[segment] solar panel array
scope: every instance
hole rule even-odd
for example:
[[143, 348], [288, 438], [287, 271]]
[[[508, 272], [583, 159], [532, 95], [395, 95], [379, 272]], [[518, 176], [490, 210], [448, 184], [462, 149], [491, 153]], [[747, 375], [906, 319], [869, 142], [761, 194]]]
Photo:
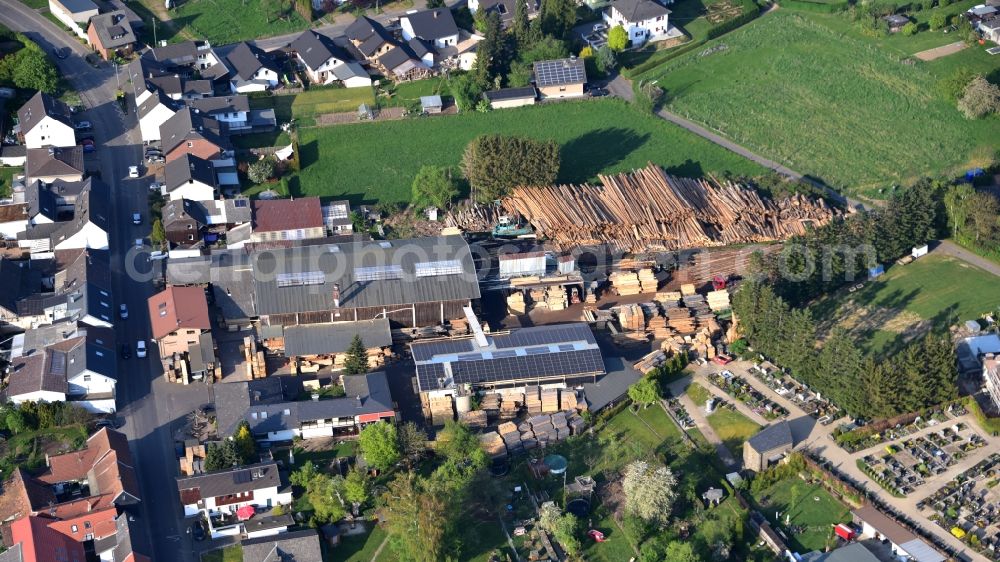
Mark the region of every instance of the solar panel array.
[[354, 276], [356, 281], [376, 281], [402, 279], [403, 275], [403, 271], [401, 265], [389, 265], [385, 266], [361, 267], [354, 268]]
[[415, 263], [415, 273], [416, 277], [425, 277], [441, 275], [461, 274], [463, 270], [460, 260], [442, 260], [444, 261], [422, 262]]
[[232, 473], [233, 484], [241, 484], [248, 483], [252, 481], [252, 476], [249, 470], [241, 470]]
[[526, 329], [516, 330], [506, 335], [498, 335], [493, 337], [496, 348], [504, 348], [525, 347], [556, 344], [563, 344], [567, 342], [579, 341], [596, 342], [590, 329], [584, 324], [569, 324], [567, 325], [546, 327], [542, 329]]
[[276, 283], [278, 287], [289, 287], [325, 284], [325, 274], [321, 271], [310, 271], [308, 272], [280, 273], [276, 275]]
[[586, 82], [583, 60], [561, 59], [558, 60], [542, 61], [535, 63], [534, 69], [536, 84], [540, 87], [556, 85], [561, 85]]
[[413, 356], [416, 361], [426, 361], [438, 355], [453, 354], [473, 351], [475, 345], [473, 339], [462, 339], [461, 340], [433, 341], [425, 343], [412, 344], [412, 350]]
[[[538, 354], [527, 356], [461, 361], [450, 363], [454, 384], [478, 384], [501, 383], [519, 380], [581, 376], [586, 374], [605, 372], [603, 360], [599, 349], [588, 349], [571, 352]], [[444, 378], [444, 366], [440, 364], [417, 365], [417, 375], [421, 390], [440, 388], [439, 379]]]

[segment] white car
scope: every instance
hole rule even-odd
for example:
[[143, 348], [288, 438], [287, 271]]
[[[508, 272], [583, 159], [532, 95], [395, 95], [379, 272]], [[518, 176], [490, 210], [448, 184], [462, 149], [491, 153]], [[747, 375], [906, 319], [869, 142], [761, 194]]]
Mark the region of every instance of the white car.
[[146, 342], [143, 340], [138, 340], [136, 347], [136, 356], [139, 358], [146, 358]]
[[162, 184], [158, 182], [152, 182], [149, 187], [150, 191], [161, 191]]
[[168, 255], [166, 252], [160, 251], [154, 251], [150, 253], [149, 258], [151, 260], [160, 260], [167, 259]]
[[139, 167], [137, 166], [129, 166], [128, 173], [129, 171], [129, 177], [132, 178], [139, 178], [140, 176]]
[[120, 318], [124, 320], [128, 318], [128, 312], [126, 304], [120, 304]]
[[142, 218], [140, 213], [135, 211], [132, 215], [132, 221], [134, 225], [140, 225], [142, 221]]

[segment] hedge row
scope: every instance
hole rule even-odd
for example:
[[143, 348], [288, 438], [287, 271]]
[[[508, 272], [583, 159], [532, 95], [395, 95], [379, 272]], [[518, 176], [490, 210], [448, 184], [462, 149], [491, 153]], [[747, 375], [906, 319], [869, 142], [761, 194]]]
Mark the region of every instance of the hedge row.
[[707, 35], [707, 39], [713, 39], [747, 24], [756, 18], [760, 14], [760, 10], [756, 3], [751, 0], [744, 0], [742, 3], [742, 11], [740, 15], [724, 22], [708, 30]]
[[634, 78], [666, 62], [695, 49], [704, 44], [704, 41], [692, 41], [681, 46], [671, 49], [660, 54], [654, 54], [644, 62], [634, 67], [622, 70], [622, 74], [629, 78]]
[[840, 0], [833, 2], [815, 2], [807, 0], [780, 0], [780, 7], [795, 10], [823, 13], [836, 13], [846, 10], [850, 4], [848, 0]]

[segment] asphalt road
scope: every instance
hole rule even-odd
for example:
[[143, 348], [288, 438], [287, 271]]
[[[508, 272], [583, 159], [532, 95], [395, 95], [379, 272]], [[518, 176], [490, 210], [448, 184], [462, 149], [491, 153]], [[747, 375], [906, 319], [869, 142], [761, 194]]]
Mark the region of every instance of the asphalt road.
[[[177, 468], [173, 443], [173, 431], [193, 408], [210, 401], [206, 385], [180, 386], [165, 381], [151, 340], [146, 300], [154, 291], [153, 283], [141, 273], [150, 271], [148, 257], [132, 255], [135, 238], [148, 238], [150, 226], [147, 198], [148, 186], [152, 178], [128, 179], [128, 167], [140, 163], [142, 154], [141, 141], [135, 116], [124, 114], [115, 99], [117, 86], [114, 66], [103, 63], [96, 69], [83, 58], [91, 51], [45, 18], [16, 0], [0, 0], [0, 23], [23, 33], [47, 50], [69, 47], [73, 53], [63, 61], [53, 58], [63, 75], [80, 94], [87, 111], [78, 117], [92, 122], [97, 148], [94, 166], [111, 192], [109, 213], [112, 283], [116, 303], [126, 303], [130, 318], [115, 325], [118, 342], [127, 342], [134, 349], [137, 339], [145, 339], [150, 352], [145, 359], [120, 360], [118, 367], [117, 406], [125, 424], [121, 429], [128, 436], [140, 481], [142, 501], [135, 515], [147, 532], [145, 536], [133, 537], [139, 552], [146, 552], [159, 561], [194, 561], [193, 545], [180, 518], [182, 513], [174, 484]], [[135, 210], [143, 214], [143, 224], [132, 225], [131, 215]], [[128, 259], [133, 261], [134, 267], [125, 266]]]

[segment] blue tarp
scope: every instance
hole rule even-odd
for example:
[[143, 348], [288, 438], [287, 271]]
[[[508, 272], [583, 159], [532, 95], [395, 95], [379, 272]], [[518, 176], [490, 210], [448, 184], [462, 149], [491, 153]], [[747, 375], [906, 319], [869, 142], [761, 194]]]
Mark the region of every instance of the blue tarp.
[[878, 265], [869, 269], [869, 278], [872, 279], [876, 278], [884, 274], [884, 265]]

